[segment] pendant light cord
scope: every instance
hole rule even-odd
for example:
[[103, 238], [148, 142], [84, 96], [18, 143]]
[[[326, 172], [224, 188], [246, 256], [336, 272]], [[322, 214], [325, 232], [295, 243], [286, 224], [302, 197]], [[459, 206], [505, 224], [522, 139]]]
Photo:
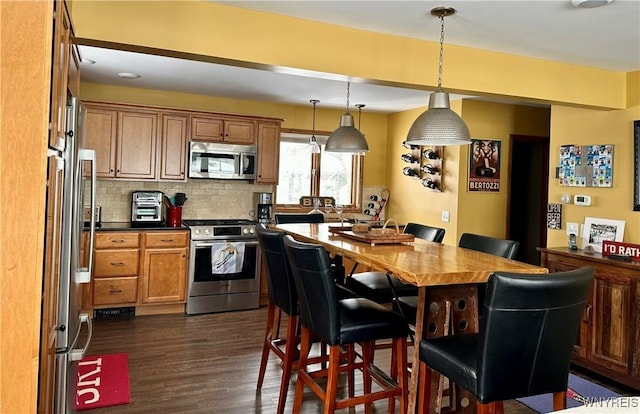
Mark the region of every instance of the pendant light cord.
[[349, 107], [350, 89], [350, 82], [347, 82], [347, 86], [346, 103], [346, 110], [348, 114], [349, 112]]
[[440, 15], [441, 26], [440, 43], [439, 61], [438, 84], [438, 89], [441, 89], [442, 80], [443, 66], [443, 55], [444, 33], [444, 19], [445, 15], [444, 13]]

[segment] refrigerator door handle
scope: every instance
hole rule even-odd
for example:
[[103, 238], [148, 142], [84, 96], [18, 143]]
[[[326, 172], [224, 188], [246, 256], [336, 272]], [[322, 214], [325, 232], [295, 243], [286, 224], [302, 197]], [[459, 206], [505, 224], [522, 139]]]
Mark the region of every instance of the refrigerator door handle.
[[69, 354], [70, 358], [70, 361], [78, 361], [82, 359], [85, 355], [90, 343], [92, 336], [92, 321], [87, 313], [80, 313], [79, 317], [81, 324], [86, 323], [88, 328], [88, 332], [86, 340], [85, 345], [82, 349], [76, 348], [78, 349], [72, 349]]
[[[75, 272], [76, 283], [89, 283], [91, 279], [91, 275], [93, 268], [93, 260], [94, 244], [96, 224], [96, 219], [95, 214], [91, 214], [90, 225], [90, 230], [88, 252], [88, 260], [87, 267], [78, 267]], [[95, 150], [89, 149], [80, 149], [78, 152], [79, 165], [83, 165], [85, 161], [89, 161], [91, 166], [91, 182], [90, 180], [91, 193], [90, 204], [92, 212], [95, 211], [96, 203], [96, 184], [97, 182], [95, 157], [96, 159]], [[78, 173], [78, 179], [81, 184], [82, 171], [82, 167]]]

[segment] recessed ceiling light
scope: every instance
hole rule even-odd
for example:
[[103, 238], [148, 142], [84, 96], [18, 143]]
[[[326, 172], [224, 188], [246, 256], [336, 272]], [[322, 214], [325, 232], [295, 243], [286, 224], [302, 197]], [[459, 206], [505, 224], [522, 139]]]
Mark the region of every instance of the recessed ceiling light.
[[133, 79], [140, 78], [140, 75], [135, 73], [125, 72], [121, 72], [117, 74], [120, 78]]
[[572, 5], [578, 8], [594, 8], [604, 6], [614, 1], [612, 0], [572, 0]]
[[83, 64], [92, 65], [96, 63], [94, 60], [84, 58], [81, 60], [81, 64]]

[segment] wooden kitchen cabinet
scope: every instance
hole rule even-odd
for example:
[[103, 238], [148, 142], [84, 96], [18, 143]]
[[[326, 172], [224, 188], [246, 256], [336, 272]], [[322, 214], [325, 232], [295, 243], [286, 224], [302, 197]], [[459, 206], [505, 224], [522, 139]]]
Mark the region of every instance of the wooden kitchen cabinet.
[[259, 121], [258, 126], [257, 151], [258, 153], [256, 183], [266, 183], [277, 184], [279, 176], [279, 157], [280, 135], [280, 122], [265, 122]]
[[198, 141], [215, 142], [245, 145], [256, 145], [256, 126], [255, 121], [251, 119], [231, 118], [226, 118], [218, 116], [191, 115], [191, 130], [190, 139], [193, 141]]
[[118, 121], [116, 153], [116, 177], [121, 178], [152, 179], [156, 178], [156, 148], [158, 137], [158, 113], [126, 110], [128, 111], [118, 111]]
[[140, 232], [98, 232], [95, 237], [94, 268], [92, 286], [92, 301], [93, 307], [103, 307], [108, 305], [129, 306], [135, 305], [137, 298], [137, 289], [140, 264]]
[[161, 116], [161, 145], [160, 174], [159, 178], [162, 180], [186, 180], [185, 168], [187, 155], [187, 137], [188, 115], [163, 113]]
[[132, 108], [122, 109], [106, 106], [86, 104], [87, 111], [86, 120], [86, 146], [96, 150], [96, 173], [98, 178], [152, 179], [156, 179], [156, 167], [159, 114], [152, 111], [139, 111]]
[[51, 97], [50, 116], [50, 123], [49, 146], [63, 151], [65, 144], [66, 122], [67, 89], [68, 87], [68, 75], [71, 58], [72, 44], [72, 29], [71, 22], [65, 2], [62, 0], [54, 0], [53, 44]]
[[[92, 308], [114, 307], [184, 303], [186, 299], [186, 288], [189, 236], [188, 230], [159, 230], [148, 231], [98, 231], [95, 238], [93, 279], [88, 298], [84, 297]], [[152, 313], [148, 309], [144, 312]]]
[[597, 253], [589, 255], [581, 251], [570, 251], [566, 248], [540, 249], [542, 265], [551, 272], [563, 271], [591, 265], [596, 271], [592, 290], [585, 310], [574, 350], [573, 362], [576, 364], [636, 389], [640, 389], [639, 347], [640, 343], [640, 262], [622, 262], [608, 259]]
[[188, 231], [154, 231], [143, 233], [143, 242], [144, 248], [141, 287], [142, 296], [140, 301], [144, 304], [167, 303], [180, 303], [186, 300], [186, 278], [189, 236]]

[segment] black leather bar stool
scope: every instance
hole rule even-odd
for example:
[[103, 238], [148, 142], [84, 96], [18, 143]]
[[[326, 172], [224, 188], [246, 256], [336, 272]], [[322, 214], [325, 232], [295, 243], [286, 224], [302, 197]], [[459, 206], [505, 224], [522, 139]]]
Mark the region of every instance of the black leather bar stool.
[[[283, 239], [286, 233], [268, 229], [262, 224], [258, 224], [255, 228], [263, 257], [266, 263], [267, 271], [266, 275], [269, 301], [267, 312], [267, 321], [257, 385], [257, 389], [261, 389], [270, 352], [274, 353], [283, 363], [283, 370], [277, 408], [277, 414], [283, 414], [297, 346], [299, 342], [299, 337], [297, 333], [298, 326], [299, 310], [297, 295], [288, 260], [284, 252]], [[285, 338], [280, 338], [279, 332], [281, 311], [288, 315], [286, 334]]]
[[477, 400], [477, 412], [481, 414], [502, 411], [502, 401], [553, 392], [553, 410], [566, 409], [566, 395], [571, 355], [595, 272], [590, 266], [578, 269], [546, 275], [532, 275], [498, 272], [491, 275], [487, 284], [486, 297], [482, 307], [479, 332], [465, 335], [446, 336], [421, 340], [419, 344], [420, 366], [420, 384], [419, 413], [429, 413], [431, 383], [431, 370], [437, 371], [473, 395]]
[[[416, 286], [403, 283], [397, 278], [388, 276], [385, 272], [373, 271], [367, 272], [355, 273], [345, 279], [345, 287], [357, 295], [371, 299], [379, 303], [392, 303], [396, 297], [407, 296], [417, 296], [418, 291]], [[408, 223], [402, 232], [411, 234], [420, 239], [441, 243], [445, 235], [445, 229], [414, 223]]]
[[[407, 369], [407, 346], [408, 324], [403, 316], [365, 298], [355, 298], [339, 299], [326, 252], [323, 246], [295, 241], [291, 236], [285, 236], [284, 245], [290, 264], [299, 299], [301, 326], [301, 345], [299, 367], [293, 413], [300, 413], [305, 383], [325, 403], [324, 413], [332, 413], [337, 409], [364, 404], [366, 412], [370, 412], [372, 402], [379, 399], [389, 399], [389, 413], [394, 411], [396, 397], [400, 398], [400, 413], [406, 413], [408, 382]], [[392, 357], [396, 362], [395, 371], [396, 381], [386, 377], [372, 365], [374, 342], [379, 339], [393, 339]], [[329, 348], [329, 368], [312, 371], [308, 359], [311, 333], [316, 333]], [[338, 375], [343, 372], [349, 373], [349, 397], [339, 400], [337, 395]], [[359, 368], [363, 373], [363, 394], [354, 397], [353, 372]], [[357, 342], [362, 345], [362, 357], [356, 361], [354, 347]], [[372, 391], [372, 378], [381, 385], [382, 390]], [[316, 380], [323, 377], [327, 377], [326, 388], [322, 387]], [[341, 353], [341, 347], [347, 348], [347, 359]]]
[[[519, 242], [511, 240], [469, 233], [463, 233], [459, 241], [458, 247], [465, 248], [502, 257], [509, 259], [513, 259], [516, 255], [518, 250]], [[417, 305], [417, 295], [399, 296], [397, 303], [393, 305], [406, 316], [411, 324], [415, 326]], [[478, 291], [469, 292], [475, 296], [477, 294], [478, 303], [482, 303], [484, 295], [484, 283]], [[466, 293], [462, 296], [470, 297]], [[469, 289], [463, 288], [464, 292]]]

